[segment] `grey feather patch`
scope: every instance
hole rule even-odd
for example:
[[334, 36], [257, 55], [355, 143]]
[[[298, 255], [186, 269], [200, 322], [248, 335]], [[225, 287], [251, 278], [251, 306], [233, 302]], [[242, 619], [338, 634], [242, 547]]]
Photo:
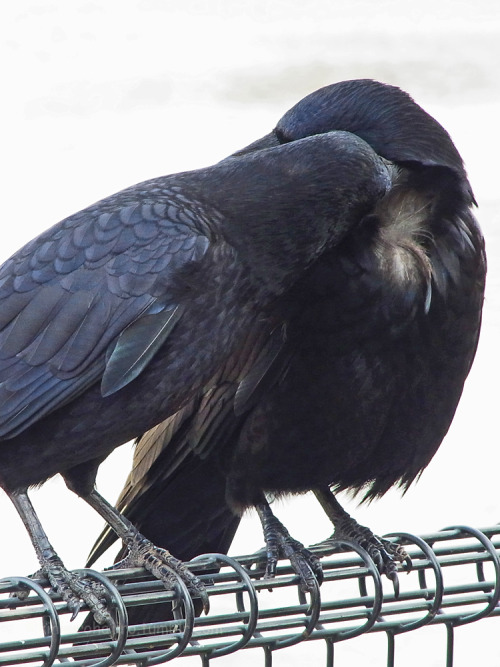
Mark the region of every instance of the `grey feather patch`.
[[104, 397], [111, 395], [132, 381], [142, 372], [165, 341], [180, 318], [183, 310], [179, 306], [154, 314], [146, 314], [130, 324], [120, 335], [106, 365], [101, 384], [101, 392]]

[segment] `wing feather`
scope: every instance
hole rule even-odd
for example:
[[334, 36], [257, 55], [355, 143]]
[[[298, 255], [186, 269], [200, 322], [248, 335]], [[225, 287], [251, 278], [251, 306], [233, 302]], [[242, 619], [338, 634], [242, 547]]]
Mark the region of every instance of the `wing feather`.
[[[201, 259], [210, 243], [190, 221], [181, 223], [177, 212], [173, 221], [165, 217], [166, 211], [186, 210], [186, 198], [179, 196], [177, 189], [169, 189], [168, 178], [154, 180], [155, 199], [151, 199], [148, 184], [139, 185], [112, 196], [62, 221], [29, 243], [0, 267], [0, 438], [13, 437], [50, 412], [71, 400], [104, 376], [102, 389], [104, 396], [117, 391], [141, 373], [167, 339], [182, 313], [182, 308], [170, 295], [179, 270]], [[196, 216], [201, 216], [200, 207], [196, 204]]]
[[177, 306], [155, 314], [145, 315], [129, 325], [120, 335], [113, 350], [107, 362], [101, 385], [102, 396], [108, 396], [114, 393], [130, 382], [141, 373], [165, 341], [182, 315], [181, 307]]

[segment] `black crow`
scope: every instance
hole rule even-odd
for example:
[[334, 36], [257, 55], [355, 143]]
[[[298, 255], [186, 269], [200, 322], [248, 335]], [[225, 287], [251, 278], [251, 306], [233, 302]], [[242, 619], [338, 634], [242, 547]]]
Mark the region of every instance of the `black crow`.
[[[312, 114], [288, 113], [271, 136], [212, 167], [150, 180], [117, 193], [60, 222], [21, 249], [0, 268], [0, 483], [15, 505], [32, 539], [42, 571], [76, 614], [83, 598], [99, 623], [113, 623], [99, 588], [67, 571], [53, 549], [28, 499], [27, 490], [60, 472], [70, 488], [94, 507], [128, 546], [128, 564], [144, 565], [171, 587], [179, 576], [207, 603], [207, 596], [197, 578], [171, 554], [153, 546], [93, 488], [98, 466], [115, 447], [147, 431], [198, 398], [234, 355], [248, 349], [254, 362], [241, 379], [234, 402], [235, 414], [249, 413], [226, 466], [228, 502], [236, 512], [254, 504], [263, 518], [268, 544], [283, 540], [282, 531], [272, 528], [263, 490], [299, 491], [345, 480], [345, 461], [334, 463], [345, 446], [345, 423], [335, 421], [344, 404], [332, 410], [324, 391], [325, 377], [349, 365], [348, 355], [331, 359], [309, 368], [310, 339], [320, 360], [330, 335], [338, 337], [337, 353], [352, 351], [360, 300], [369, 292], [371, 327], [363, 329], [363, 341], [388, 325], [394, 335], [432, 313], [431, 270], [433, 247], [433, 225], [421, 229], [419, 210], [429, 210], [453, 242], [436, 276], [438, 300], [453, 298], [459, 280], [461, 302], [475, 339], [480, 308], [477, 287], [464, 301], [462, 275], [477, 258], [477, 238], [467, 209], [471, 199], [460, 159], [444, 131], [398, 90], [367, 81], [325, 90], [321, 116], [330, 115], [324, 128]], [[391, 133], [386, 131], [381, 145], [355, 127], [335, 128], [335, 107], [373, 129], [379, 121], [393, 124], [390, 112], [399, 110], [404, 101], [396, 149], [414, 136], [408, 169], [389, 150]], [[295, 392], [304, 393], [310, 406], [322, 395], [308, 427], [298, 410], [279, 438], [284, 413], [294, 409]], [[317, 294], [332, 280], [338, 284], [323, 327], [318, 317]], [[454, 349], [462, 380], [472, 354], [472, 333], [465, 343], [467, 352]], [[346, 397], [373, 380], [360, 369], [342, 395]], [[409, 213], [402, 235], [392, 215], [394, 200]], [[390, 194], [411, 182], [410, 204]], [[361, 461], [366, 443], [354, 441], [346, 448]], [[367, 279], [345, 280], [366, 267]], [[365, 395], [355, 396], [362, 410], [370, 409]], [[385, 258], [384, 243], [394, 248], [394, 260]], [[427, 173], [439, 171], [438, 188]], [[453, 310], [453, 332], [462, 321]], [[330, 386], [339, 395], [340, 375]], [[311, 466], [298, 463], [304, 450]], [[359, 238], [363, 240], [363, 254], [358, 258]], [[399, 465], [409, 475], [406, 457]], [[449, 186], [443, 198], [442, 178]], [[449, 252], [458, 262], [446, 263]], [[300, 382], [291, 393], [289, 382]], [[369, 264], [378, 261], [374, 275]]]
[[[324, 245], [317, 256], [275, 300], [261, 310], [265, 317], [253, 323], [205, 392], [164, 423], [139, 439], [133, 470], [117, 504], [147, 536], [185, 561], [205, 551], [226, 551], [236, 530], [239, 513], [247, 507], [256, 506], [265, 528], [268, 557], [268, 576], [272, 576], [276, 558], [287, 552], [291, 539], [270, 513], [264, 493], [281, 494], [313, 490], [335, 526], [335, 536], [355, 539], [373, 555], [381, 570], [395, 579], [396, 563], [406, 558], [403, 550], [379, 539], [346, 514], [331, 491], [351, 489], [372, 500], [397, 484], [405, 490], [429, 463], [450, 426], [476, 350], [480, 327], [486, 268], [483, 238], [471, 210], [475, 202], [462, 161], [447, 132], [400, 89], [365, 79], [330, 85], [311, 94], [286, 113], [271, 133], [235, 154], [235, 159], [269, 150], [269, 146], [294, 144], [308, 137], [326, 138], [339, 131], [366, 141], [390, 174], [386, 188], [337, 241]], [[281, 224], [263, 242], [263, 249], [289, 242], [281, 234]], [[90, 558], [94, 561], [114, 540], [108, 531], [98, 541]], [[314, 561], [295, 543], [296, 552], [315, 568]], [[141, 620], [155, 611], [140, 609]]]

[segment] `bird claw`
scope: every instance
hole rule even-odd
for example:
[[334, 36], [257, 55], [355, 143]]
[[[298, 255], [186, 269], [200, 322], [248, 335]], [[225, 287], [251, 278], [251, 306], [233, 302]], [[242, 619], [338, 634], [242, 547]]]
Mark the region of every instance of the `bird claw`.
[[71, 614], [71, 621], [74, 621], [81, 609], [83, 601], [92, 613], [96, 623], [100, 626], [108, 626], [112, 639], [116, 639], [116, 623], [108, 609], [109, 601], [109, 597], [107, 591], [103, 585], [98, 582], [92, 581], [85, 577], [80, 577], [70, 572], [60, 570], [55, 573], [49, 572], [47, 574], [53, 590], [57, 592], [66, 603]]
[[264, 575], [264, 579], [274, 579], [276, 575], [277, 566], [278, 558], [274, 557], [275, 556], [268, 555], [267, 559], [266, 570]]
[[294, 570], [299, 575], [301, 582], [301, 589], [305, 592], [310, 592], [315, 588], [317, 584], [321, 585], [323, 583], [324, 575], [322, 567], [319, 558], [315, 555], [300, 542], [288, 535], [284, 536], [280, 546], [284, 557], [289, 559]]
[[407, 573], [411, 572], [412, 564], [411, 559], [404, 548], [399, 544], [373, 535], [374, 541], [367, 550], [374, 561], [380, 574], [385, 574], [393, 583], [395, 599], [398, 599], [400, 589], [398, 575], [398, 563], [405, 563]]
[[81, 601], [77, 599], [68, 602], [67, 605], [69, 609], [72, 613], [70, 620], [71, 622], [75, 620], [81, 608]]
[[400, 590], [399, 581], [398, 575], [396, 569], [394, 571], [386, 572], [385, 573], [387, 577], [391, 580], [393, 584], [394, 594], [395, 599], [398, 599]]
[[262, 517], [266, 546], [264, 551], [267, 562], [264, 579], [269, 580], [275, 578], [278, 560], [284, 558], [289, 560], [293, 570], [299, 577], [301, 591], [310, 592], [323, 582], [323, 571], [319, 559], [300, 542], [291, 537], [288, 531], [283, 525], [271, 512], [266, 510]]
[[[263, 579], [273, 579], [276, 575], [276, 568], [279, 557], [270, 552], [266, 546], [256, 552], [252, 561], [255, 565], [255, 573], [260, 572], [263, 568], [264, 572]], [[269, 592], [273, 589], [269, 588]]]
[[[31, 577], [47, 579], [52, 590], [63, 599], [72, 615], [70, 621], [74, 621], [81, 609], [83, 602], [87, 605], [96, 622], [100, 626], [108, 626], [112, 639], [116, 639], [117, 633], [117, 625], [107, 607], [112, 607], [107, 590], [101, 583], [90, 580], [86, 577], [78, 575], [67, 570], [57, 556], [48, 559], [41, 569]], [[20, 590], [21, 595], [24, 595], [24, 591]]]
[[173, 556], [165, 549], [156, 546], [139, 534], [128, 543], [129, 552], [123, 560], [115, 564], [111, 569], [119, 569], [133, 567], [142, 567], [163, 583], [167, 590], [174, 590], [181, 600], [182, 592], [177, 580], [182, 580], [193, 597], [200, 598], [204, 612], [208, 615], [210, 608], [209, 597], [204, 584], [197, 576], [193, 574], [183, 562]]
[[[70, 621], [74, 621], [80, 612], [83, 602], [87, 605], [94, 618], [97, 625], [102, 626], [108, 626], [113, 640], [117, 638], [117, 624], [107, 608], [112, 605], [108, 592], [102, 584], [92, 581], [85, 577], [81, 577], [67, 570], [57, 556], [50, 558], [44, 566], [28, 578], [33, 579], [41, 579], [49, 582], [52, 591], [60, 596], [66, 603], [68, 610], [71, 614]], [[20, 600], [24, 600], [29, 596], [30, 588], [20, 583], [17, 590], [11, 593], [9, 597], [15, 597]]]
[[385, 576], [392, 581], [393, 585], [395, 598], [398, 599], [400, 590], [398, 575], [398, 564], [403, 562], [406, 566], [406, 571], [410, 572], [412, 565], [411, 559], [404, 548], [399, 544], [377, 536], [368, 528], [360, 525], [351, 518], [352, 524], [349, 525], [349, 530], [337, 529], [331, 537], [318, 545], [323, 547], [340, 539], [344, 539], [353, 541], [366, 551], [374, 563], [380, 574]]
[[304, 547], [302, 547], [293, 552], [293, 554], [287, 556], [289, 559], [294, 570], [300, 577], [300, 587], [303, 592], [312, 592], [316, 586], [323, 583], [324, 576], [320, 561], [317, 557]]
[[[28, 598], [31, 589], [23, 583], [19, 582], [16, 589], [9, 594], [9, 598], [15, 598], [20, 601], [24, 601]], [[32, 575], [30, 575], [29, 579], [37, 579], [42, 577], [44, 575], [39, 571], [38, 571]]]

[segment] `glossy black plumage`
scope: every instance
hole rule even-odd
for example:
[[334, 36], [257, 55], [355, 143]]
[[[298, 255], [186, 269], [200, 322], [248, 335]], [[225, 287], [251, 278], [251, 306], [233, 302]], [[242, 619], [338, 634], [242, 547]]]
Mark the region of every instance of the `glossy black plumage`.
[[155, 484], [180, 489], [175, 504], [185, 502], [186, 520], [198, 508], [188, 490], [196, 478], [209, 491], [204, 518], [215, 519], [205, 539], [175, 555], [184, 557], [216, 538], [226, 547], [237, 522], [232, 513], [265, 503], [264, 492], [286, 493], [326, 487], [367, 489], [369, 496], [383, 493], [394, 484], [408, 485], [428, 463], [449, 427], [477, 345], [483, 295], [485, 266], [482, 237], [470, 210], [473, 198], [460, 157], [445, 130], [399, 89], [364, 80], [335, 84], [308, 96], [283, 116], [272, 133], [212, 167], [147, 181], [106, 199], [63, 221], [19, 251], [0, 271], [0, 483], [7, 492], [18, 494], [60, 471], [71, 488], [122, 530], [124, 526], [92, 489], [98, 465], [113, 448], [168, 419], [175, 420], [165, 441], [172, 443], [157, 457], [150, 455], [152, 482], [140, 490], [134, 511], [144, 524], [140, 497], [155, 496]]
[[[298, 492], [330, 486], [364, 491], [368, 498], [383, 494], [396, 483], [406, 488], [428, 464], [449, 428], [473, 359], [479, 335], [486, 266], [482, 236], [471, 211], [474, 200], [461, 159], [446, 131], [401, 91], [369, 80], [338, 83], [311, 94], [284, 115], [273, 132], [235, 155], [240, 156], [276, 144], [336, 130], [352, 132], [369, 143], [391, 172], [391, 185], [340, 241], [324, 251], [267, 310], [272, 315], [257, 334], [250, 328], [231, 365], [212, 381], [209, 391], [182, 414], [140, 440], [135, 466], [118, 506], [160, 544], [173, 546], [178, 557], [188, 559], [205, 550], [220, 551], [228, 548], [228, 525], [234, 531], [233, 510], [260, 503], [263, 491], [277, 493]], [[95, 547], [94, 558], [110, 543], [109, 534]], [[190, 482], [197, 479], [194, 496]], [[246, 364], [249, 353], [255, 359]]]
[[[388, 182], [387, 170], [366, 144], [339, 132], [327, 138], [313, 138], [229, 160], [207, 169], [158, 179], [125, 190], [60, 223], [18, 252], [2, 268], [3, 321], [0, 335], [1, 375], [0, 431], [4, 439], [0, 447], [0, 480], [7, 491], [43, 482], [53, 474], [104, 456], [119, 444], [143, 432], [177, 410], [221, 365], [252, 319], [294, 281], [295, 275], [310, 263], [322, 245], [331, 244], [383, 192]], [[286, 222], [280, 249], [264, 248], [267, 229], [283, 218]], [[328, 189], [335, 174], [335, 152], [344, 172], [356, 169], [359, 179], [344, 178], [339, 188]], [[329, 216], [329, 207], [338, 208], [344, 198], [352, 198], [345, 215], [334, 221]], [[304, 196], [312, 198], [306, 214]], [[173, 327], [165, 326], [172, 316], [176, 321]], [[344, 153], [345, 143], [353, 155]]]
[[[29, 532], [44, 572], [76, 614], [82, 597], [93, 610], [96, 620], [114, 628], [114, 622], [99, 600], [102, 594], [65, 571], [26, 496], [27, 487], [41, 483], [59, 471], [69, 486], [99, 512], [128, 545], [128, 564], [151, 566], [168, 587], [175, 585], [174, 570], [207, 607], [209, 601], [199, 582], [170, 555], [155, 549], [93, 489], [98, 464], [118, 445], [146, 431], [196, 399], [233, 353], [238, 353], [245, 338], [249, 349], [268, 350], [265, 340], [276, 325], [276, 305], [322, 252], [338, 244], [385, 193], [391, 184], [391, 169], [362, 139], [346, 132], [334, 132], [282, 144], [276, 137], [258, 150], [247, 150], [206, 169], [155, 179], [126, 189], [60, 222], [16, 253], [0, 270], [0, 484], [10, 495]], [[256, 321], [255, 338], [247, 338]]]

